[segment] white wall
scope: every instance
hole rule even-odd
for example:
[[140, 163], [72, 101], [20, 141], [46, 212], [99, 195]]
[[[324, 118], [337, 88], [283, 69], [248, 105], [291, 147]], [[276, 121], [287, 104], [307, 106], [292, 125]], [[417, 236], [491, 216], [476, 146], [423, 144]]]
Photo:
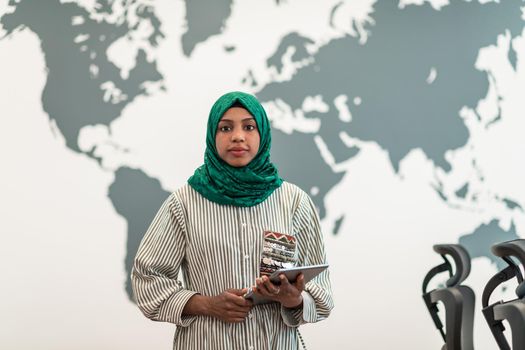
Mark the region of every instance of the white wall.
[[[224, 91], [249, 88], [240, 81], [250, 68], [262, 83], [272, 78], [264, 68], [265, 59], [274, 51], [282, 35], [296, 29], [320, 44], [341, 35], [341, 26], [336, 30], [322, 21], [311, 21], [312, 15], [325, 16], [336, 2], [319, 3], [290, 1], [279, 9], [274, 2], [237, 1], [225, 32], [201, 44], [190, 58], [182, 55], [178, 40], [184, 30], [184, 3], [161, 1], [154, 4], [167, 38], [154, 53], [168, 90], [139, 98], [125, 108], [120, 117], [111, 124], [111, 133], [103, 126], [87, 127], [80, 133], [81, 148], [98, 144], [102, 165], [84, 155], [67, 148], [63, 137], [42, 107], [41, 95], [48, 75], [38, 36], [26, 29], [0, 41], [0, 156], [1, 162], [0, 243], [0, 345], [6, 349], [169, 349], [174, 326], [145, 320], [124, 290], [127, 223], [115, 210], [107, 195], [117, 167], [124, 165], [140, 169], [152, 177], [158, 178], [165, 189], [172, 190], [183, 184], [201, 162], [204, 148], [204, 128], [209, 106]], [[523, 64], [525, 42], [522, 36], [511, 38], [503, 33], [496, 43], [480, 50], [476, 65], [491, 75], [491, 90], [478, 106], [478, 115], [489, 115], [499, 104], [502, 119], [489, 129], [467, 109], [460, 113], [471, 134], [467, 145], [446, 155], [454, 170], [450, 174], [436, 168], [421, 150], [415, 149], [404, 158], [396, 174], [385, 150], [372, 142], [360, 142], [361, 153], [341, 166], [347, 174], [326, 196], [327, 215], [323, 221], [336, 303], [332, 316], [322, 323], [304, 326], [303, 333], [310, 349], [439, 349], [441, 341], [421, 301], [420, 285], [427, 270], [440, 263], [440, 257], [432, 251], [432, 245], [439, 242], [457, 243], [459, 237], [497, 218], [503, 231], [514, 225], [519, 236], [524, 237], [525, 217], [520, 209], [511, 210], [493, 198], [513, 198], [518, 204], [525, 205], [525, 191], [521, 179], [525, 178], [524, 151], [525, 70]], [[496, 347], [478, 309], [483, 286], [497, 270], [487, 258], [473, 259], [472, 272], [466, 283], [473, 287], [478, 297], [475, 332], [476, 349], [491, 349]], [[486, 180], [478, 185], [479, 201], [472, 203], [447, 203], [438, 196], [433, 186], [440, 180], [446, 188], [456, 188], [459, 182], [476, 176], [468, 165], [475, 158]], [[506, 50], [511, 43], [518, 51], [518, 71], [510, 69]], [[114, 63], [124, 67], [130, 48], [112, 51]], [[358, 17], [370, 7], [365, 1], [348, 7], [348, 13]], [[345, 219], [337, 235], [331, 233], [334, 221], [344, 213]], [[226, 54], [222, 46], [234, 42], [238, 48], [234, 54]], [[132, 150], [127, 154], [105, 145], [112, 142]], [[7, 10], [7, 1], [0, 2], [0, 15]], [[512, 287], [500, 297], [512, 298]], [[247, 18], [246, 13], [259, 13], [257, 19]], [[274, 26], [263, 19], [272, 18]]]

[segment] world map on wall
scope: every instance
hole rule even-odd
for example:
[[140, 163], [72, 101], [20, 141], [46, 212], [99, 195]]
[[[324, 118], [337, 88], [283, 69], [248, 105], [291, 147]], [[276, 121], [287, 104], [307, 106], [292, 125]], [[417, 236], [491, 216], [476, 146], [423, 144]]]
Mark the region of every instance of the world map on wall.
[[[359, 154], [363, 143], [374, 143], [387, 152], [392, 168], [398, 173], [402, 161], [414, 150], [420, 150], [433, 164], [435, 172], [434, 192], [448, 205], [470, 211], [482, 199], [497, 203], [510, 213], [523, 213], [523, 198], [487, 189], [483, 172], [477, 162], [472, 132], [461, 113], [472, 113], [474, 123], [485, 131], [496, 126], [505, 118], [502, 106], [505, 96], [494, 88], [496, 77], [487, 69], [475, 65], [482, 48], [497, 44], [498, 36], [505, 35], [509, 43], [523, 32], [522, 0], [507, 0], [502, 2], [453, 1], [438, 8], [428, 3], [400, 6], [397, 1], [377, 1], [368, 17], [352, 26], [349, 34], [320, 43], [296, 31], [288, 32], [265, 61], [267, 69], [278, 74], [291, 69], [293, 74], [287, 79], [259, 82], [254, 72], [246, 71], [241, 82], [263, 102], [271, 115], [294, 114], [305, 127], [290, 128], [274, 118], [272, 156], [283, 177], [308, 191], [318, 207], [321, 218], [327, 217], [326, 196], [345, 176], [344, 164]], [[0, 24], [5, 32], [4, 39], [22, 30], [30, 30], [38, 36], [47, 69], [47, 80], [42, 93], [42, 107], [65, 139], [67, 148], [93, 159], [103, 168], [103, 159], [97, 152], [97, 144], [87, 150], [79, 146], [79, 136], [83, 128], [95, 125], [109, 126], [121, 116], [124, 109], [136, 101], [167, 91], [163, 75], [155, 59], [148, 55], [167, 39], [153, 2], [96, 0], [90, 9], [76, 2], [9, 0], [10, 10], [0, 17]], [[115, 180], [107, 191], [116, 211], [126, 219], [128, 226], [127, 239], [126, 272], [129, 277], [133, 258], [141, 239], [156, 211], [172, 189], [163, 188], [159, 180], [137, 167], [121, 166], [114, 170]], [[185, 56], [190, 59], [196, 48], [222, 33], [235, 5], [231, 0], [205, 1], [185, 0], [187, 29], [179, 39]], [[486, 257], [500, 268], [502, 263], [489, 253], [493, 243], [520, 237], [514, 222], [506, 229], [496, 217], [488, 223], [481, 223], [473, 232], [458, 232], [459, 242], [465, 245], [473, 258]], [[108, 49], [124, 37], [132, 43], [144, 24], [150, 29], [146, 38], [141, 37], [132, 69], [124, 74], [108, 57]], [[468, 152], [467, 163], [472, 175], [465, 176], [463, 182], [447, 181], [456, 169], [447, 154], [456, 150]], [[497, 108], [495, 113], [484, 113], [478, 104], [488, 96], [492, 98]], [[514, 72], [518, 69], [518, 54], [510, 44], [506, 57]], [[331, 8], [330, 26], [347, 4], [341, 0]], [[339, 235], [345, 215], [335, 218], [332, 234]], [[223, 47], [227, 53], [239, 49], [235, 45]], [[129, 279], [125, 288], [131, 298]], [[308, 99], [315, 107], [304, 107]], [[284, 1], [276, 1], [275, 6], [284, 6]]]

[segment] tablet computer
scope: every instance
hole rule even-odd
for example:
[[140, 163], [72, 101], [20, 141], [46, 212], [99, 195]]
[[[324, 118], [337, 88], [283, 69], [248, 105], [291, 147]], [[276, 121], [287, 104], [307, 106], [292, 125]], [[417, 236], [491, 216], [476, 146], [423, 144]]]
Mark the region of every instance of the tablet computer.
[[[320, 273], [328, 268], [329, 264], [322, 264], [320, 265], [316, 265], [304, 266], [282, 269], [276, 271], [269, 276], [270, 280], [273, 283], [278, 285], [280, 282], [279, 275], [283, 273], [288, 279], [290, 283], [294, 283], [300, 273], [303, 273], [305, 283], [309, 282], [312, 279]], [[260, 304], [264, 303], [271, 302], [263, 297], [254, 293], [251, 287], [248, 291], [244, 296], [244, 298], [251, 299], [253, 300], [254, 304]]]
[[269, 277], [270, 281], [275, 284], [280, 285], [280, 279], [279, 277], [282, 273], [286, 276], [290, 283], [294, 283], [301, 272], [304, 276], [304, 282], [306, 283], [308, 282], [323, 271], [328, 268], [329, 264], [323, 264], [317, 265], [304, 266], [282, 269], [280, 269], [272, 273]]

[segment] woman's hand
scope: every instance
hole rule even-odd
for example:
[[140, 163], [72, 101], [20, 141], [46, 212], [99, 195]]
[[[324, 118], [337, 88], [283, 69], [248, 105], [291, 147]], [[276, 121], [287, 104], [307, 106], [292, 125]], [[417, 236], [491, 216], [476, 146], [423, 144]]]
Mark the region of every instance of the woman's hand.
[[209, 315], [230, 323], [236, 323], [243, 322], [253, 306], [252, 302], [244, 298], [243, 296], [247, 291], [246, 287], [245, 289], [229, 289], [218, 295], [210, 298], [208, 304]]
[[195, 295], [189, 299], [184, 309], [183, 314], [194, 315], [203, 315], [215, 317], [225, 322], [232, 323], [239, 323], [244, 321], [254, 304], [249, 300], [245, 299], [243, 296], [247, 291], [246, 287], [245, 289], [229, 289], [216, 296], [209, 296]]
[[256, 279], [256, 286], [254, 287], [254, 292], [269, 299], [280, 302], [283, 307], [290, 308], [295, 308], [300, 307], [303, 301], [301, 293], [304, 289], [305, 284], [303, 274], [300, 274], [294, 283], [290, 283], [284, 274], [279, 275], [280, 285], [273, 284], [266, 275]]

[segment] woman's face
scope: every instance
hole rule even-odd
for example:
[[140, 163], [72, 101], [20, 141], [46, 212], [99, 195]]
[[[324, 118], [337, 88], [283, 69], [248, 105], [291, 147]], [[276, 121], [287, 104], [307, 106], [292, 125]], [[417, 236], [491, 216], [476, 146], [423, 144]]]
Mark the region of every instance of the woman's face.
[[232, 107], [226, 111], [219, 122], [216, 134], [216, 147], [218, 154], [225, 162], [234, 167], [242, 167], [248, 165], [258, 152], [260, 141], [260, 136], [258, 131], [256, 122], [252, 115], [245, 109], [241, 107]]

